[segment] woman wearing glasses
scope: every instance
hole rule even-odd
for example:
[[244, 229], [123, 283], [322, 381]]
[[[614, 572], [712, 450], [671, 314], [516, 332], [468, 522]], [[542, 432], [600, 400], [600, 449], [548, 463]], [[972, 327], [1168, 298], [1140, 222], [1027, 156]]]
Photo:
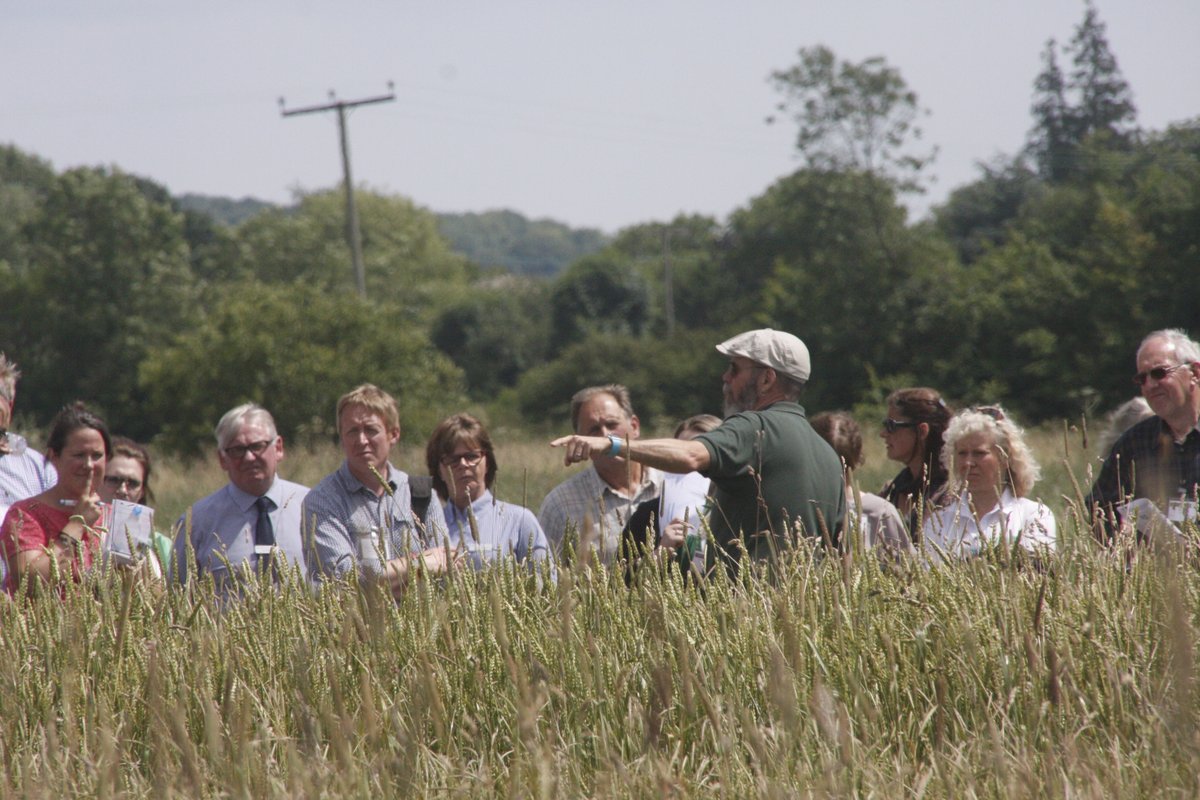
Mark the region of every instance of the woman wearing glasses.
[[[124, 436], [115, 436], [112, 440], [112, 457], [107, 461], [103, 482], [99, 489], [99, 494], [104, 503], [112, 503], [115, 499], [148, 506], [154, 499], [150, 484], [151, 474], [151, 462], [149, 454], [145, 447]], [[160, 578], [168, 575], [171, 562], [172, 540], [158, 531], [154, 531], [152, 544]]]
[[888, 411], [881, 432], [888, 458], [904, 464], [904, 468], [881, 490], [880, 495], [896, 507], [909, 526], [909, 531], [915, 543], [923, 520], [944, 503], [948, 474], [940, 460], [944, 432], [953, 412], [936, 390], [925, 387], [898, 389], [887, 398]]
[[429, 439], [426, 450], [426, 462], [438, 496], [450, 498], [443, 510], [449, 531], [449, 546], [466, 554], [468, 561], [476, 568], [509, 558], [535, 569], [544, 561], [553, 580], [555, 572], [547, 538], [533, 513], [528, 509], [495, 499], [491, 491], [498, 469], [498, 463], [489, 434], [479, 420], [467, 414], [456, 414], [440, 423]]
[[1052, 512], [1043, 503], [1028, 498], [1041, 472], [1021, 430], [997, 405], [967, 409], [954, 416], [946, 430], [941, 461], [954, 472], [951, 487], [953, 501], [927, 518], [924, 524], [922, 540], [925, 553], [932, 560], [973, 557], [990, 548], [1001, 547], [1011, 551], [1015, 544], [1036, 555], [1047, 555], [1055, 550], [1056, 524]]

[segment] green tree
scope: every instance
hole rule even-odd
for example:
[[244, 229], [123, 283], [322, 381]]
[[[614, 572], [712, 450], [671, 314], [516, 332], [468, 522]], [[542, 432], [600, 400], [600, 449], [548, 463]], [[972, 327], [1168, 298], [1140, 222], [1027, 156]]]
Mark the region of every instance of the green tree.
[[0, 269], [6, 263], [11, 270], [23, 272], [28, 265], [29, 256], [28, 249], [29, 240], [24, 234], [24, 229], [37, 215], [55, 181], [55, 173], [49, 163], [35, 156], [25, 153], [11, 145], [0, 145]]
[[582, 259], [571, 266], [557, 279], [552, 289], [550, 301], [552, 352], [558, 353], [566, 346], [596, 333], [638, 335], [644, 333], [650, 316], [648, 284], [629, 259], [611, 251]]
[[45, 420], [65, 403], [78, 398], [90, 402], [105, 412], [113, 429], [140, 438], [153, 433], [137, 383], [137, 367], [147, 349], [179, 329], [186, 329], [196, 317], [196, 295], [180, 218], [169, 206], [148, 198], [140, 180], [115, 170], [80, 168], [57, 175], [38, 212], [23, 230], [30, 251], [30, 267], [15, 286], [7, 288], [5, 302], [10, 354], [23, 365], [22, 406]]
[[482, 281], [462, 299], [442, 311], [431, 327], [431, 340], [464, 371], [468, 388], [472, 396], [481, 400], [492, 399], [502, 389], [514, 386], [525, 371], [543, 362], [549, 347], [550, 333], [549, 319], [545, 313], [549, 292], [548, 283], [503, 274]]
[[352, 292], [329, 292], [319, 286], [279, 286], [251, 280], [223, 286], [216, 304], [200, 324], [152, 347], [138, 373], [138, 384], [148, 399], [148, 413], [161, 431], [158, 441], [169, 448], [192, 453], [210, 445], [212, 428], [224, 412], [240, 402], [255, 401], [270, 409], [283, 436], [303, 441], [328, 434], [332, 429], [337, 397], [362, 382], [373, 382], [392, 393], [399, 403], [402, 423], [410, 438], [424, 437], [441, 418], [461, 406], [461, 373], [418, 331], [398, 323], [402, 315], [396, 308], [358, 299]]
[[902, 192], [920, 188], [920, 171], [934, 158], [935, 150], [915, 152], [913, 148], [923, 135], [917, 121], [925, 112], [920, 108], [916, 93], [909, 89], [899, 72], [879, 57], [869, 58], [857, 64], [838, 60], [829, 48], [819, 46], [800, 49], [798, 63], [787, 69], [771, 73], [771, 83], [785, 98], [776, 108], [791, 117], [798, 126], [796, 147], [811, 169], [860, 172], [890, 180]]
[[478, 213], [437, 215], [439, 230], [455, 250], [485, 268], [502, 268], [517, 274], [550, 277], [558, 274], [573, 261], [601, 250], [607, 242], [607, 237], [596, 229], [572, 229], [565, 225], [548, 219], [531, 220], [513, 211], [503, 210]]
[[907, 342], [922, 344], [907, 349], [904, 370], [963, 403], [1001, 403], [1018, 413], [1022, 420], [1035, 421], [1055, 417], [1075, 417], [1094, 394], [1091, 369], [1085, 363], [1094, 357], [1094, 348], [1081, 346], [1086, 338], [1071, 311], [1085, 301], [1087, 288], [1080, 280], [1080, 271], [1074, 264], [1054, 257], [1046, 245], [1012, 233], [1003, 246], [988, 251], [974, 264], [966, 268], [948, 260], [932, 260], [915, 271], [910, 282], [898, 289], [898, 298], [913, 309], [904, 321]]
[[[404, 198], [360, 190], [356, 195], [361, 225], [368, 297], [400, 308], [407, 320], [428, 323], [444, 305], [460, 296], [476, 272], [464, 258], [452, 252], [439, 232], [433, 215]], [[331, 292], [354, 292], [354, 277], [344, 235], [344, 197], [337, 189], [302, 196], [295, 209], [264, 211], [236, 229], [240, 253], [237, 277], [255, 277], [269, 283], [318, 285]]]
[[1086, 3], [1085, 17], [1075, 31], [1070, 47], [1074, 68], [1071, 75], [1071, 87], [1078, 98], [1071, 115], [1075, 140], [1080, 141], [1095, 136], [1104, 136], [1112, 146], [1130, 144], [1136, 121], [1136, 110], [1130, 89], [1119, 69], [1116, 58], [1109, 47], [1106, 36], [1106, 26], [1099, 18], [1096, 8], [1090, 1]]
[[569, 401], [575, 392], [586, 386], [616, 382], [629, 386], [635, 410], [645, 428], [663, 430], [683, 418], [698, 413], [721, 413], [721, 375], [725, 361], [713, 348], [724, 338], [713, 331], [693, 330], [670, 337], [648, 338], [616, 334], [593, 334], [567, 348], [555, 359], [531, 370], [522, 377], [517, 387], [517, 403], [522, 414], [529, 422], [548, 423], [559, 431], [569, 426]]
[[1196, 323], [1200, 306], [1200, 281], [1195, 280], [1200, 262], [1200, 117], [1168, 127], [1166, 131], [1150, 134], [1135, 156], [1138, 169], [1131, 182], [1130, 203], [1151, 243], [1147, 258], [1153, 273], [1137, 291], [1154, 313], [1153, 321], [1162, 326], [1191, 326], [1193, 335], [1200, 335], [1200, 327]]
[[[649, 303], [647, 329], [656, 334], [669, 333], [671, 317], [679, 326], [702, 327], [707, 323], [705, 311], [711, 288], [704, 285], [722, 236], [721, 226], [713, 217], [681, 214], [669, 222], [656, 222], [634, 225], [619, 231], [607, 251], [628, 260], [642, 277], [647, 288]], [[669, 294], [667, 279], [668, 273], [670, 277]]]
[[[916, 150], [923, 133], [917, 122], [925, 112], [919, 105], [916, 93], [909, 89], [898, 70], [891, 67], [881, 57], [869, 58], [857, 64], [838, 60], [827, 47], [801, 48], [799, 62], [787, 70], [774, 72], [770, 80], [785, 97], [777, 109], [790, 115], [798, 126], [796, 146], [811, 170], [837, 173], [850, 172], [866, 175], [868, 188], [875, 182], [887, 182], [898, 193], [922, 191], [922, 169], [934, 159], [937, 149]], [[867, 229], [872, 232], [884, 257], [899, 267], [898, 243], [889, 238], [889, 204], [880, 202], [880, 193], [869, 190], [863, 196], [864, 207], [870, 212]]]
[[1043, 53], [1043, 68], [1035, 80], [1033, 110], [1034, 124], [1026, 146], [1035, 158], [1041, 176], [1052, 182], [1089, 180], [1094, 164], [1101, 163], [1115, 151], [1126, 150], [1133, 144], [1136, 131], [1136, 109], [1129, 86], [1123, 77], [1105, 36], [1106, 28], [1090, 1], [1086, 6], [1084, 18], [1077, 27], [1066, 51], [1072, 58], [1073, 67], [1069, 78], [1064, 77], [1057, 60], [1057, 48], [1054, 39], [1049, 40]]
[[967, 265], [975, 262], [986, 252], [1004, 243], [1026, 204], [1046, 189], [1045, 185], [1021, 158], [999, 160], [991, 165], [979, 164], [982, 175], [974, 181], [952, 191], [945, 203], [933, 209], [933, 217], [938, 231], [950, 241], [962, 262]]
[[1042, 177], [1053, 182], [1065, 180], [1072, 168], [1078, 141], [1073, 109], [1069, 106], [1066, 95], [1066, 81], [1057, 61], [1057, 45], [1054, 39], [1049, 39], [1042, 53], [1043, 68], [1035, 80], [1035, 92], [1032, 110], [1034, 121], [1027, 148], [1032, 155]]
[[[948, 257], [945, 247], [926, 228], [906, 229], [904, 208], [898, 204], [891, 184], [863, 174], [801, 171], [778, 182], [733, 220], [737, 239], [726, 256], [729, 263], [750, 266], [766, 276], [749, 319], [799, 335], [809, 347], [813, 360], [813, 380], [807, 396], [816, 406], [853, 405], [872, 370], [887, 371], [893, 362], [903, 360], [907, 345], [902, 335], [910, 308], [899, 301], [900, 290], [920, 260]], [[891, 254], [885, 254], [871, 235], [863, 233], [878, 220], [881, 208], [884, 235], [893, 243]]]

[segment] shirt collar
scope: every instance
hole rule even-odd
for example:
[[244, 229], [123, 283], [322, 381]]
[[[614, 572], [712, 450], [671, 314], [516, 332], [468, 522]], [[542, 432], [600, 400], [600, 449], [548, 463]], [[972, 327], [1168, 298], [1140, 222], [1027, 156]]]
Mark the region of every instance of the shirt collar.
[[[374, 488], [368, 486], [358, 479], [349, 469], [348, 462], [344, 461], [338, 470], [338, 474], [345, 490], [348, 494], [353, 494], [363, 490], [375, 497]], [[385, 475], [393, 491], [397, 491], [407, 483], [407, 476], [395, 468], [389, 461], [386, 465]]]
[[[605, 492], [621, 497], [624, 497], [600, 476], [594, 464], [589, 464], [588, 468], [584, 474], [588, 475], [587, 480], [593, 485], [592, 496]], [[636, 498], [648, 487], [654, 485], [660, 485], [662, 481], [662, 471], [643, 465], [641, 482], [635, 486], [632, 496]]]
[[[1001, 493], [995, 508], [984, 510], [981, 516], [986, 516], [996, 511], [1003, 513], [1010, 511], [1017, 501], [1017, 499], [1009, 487], [1005, 487]], [[958, 501], [962, 508], [969, 512], [971, 505], [970, 496], [969, 492], [964, 492]]]
[[[469, 507], [469, 511], [478, 518], [482, 514], [491, 506], [495, 503], [494, 497], [489, 490], [485, 489], [480, 498], [472, 502]], [[467, 516], [467, 510], [460, 510], [452, 500], [446, 503], [448, 521], [466, 520]]]
[[[244, 513], [248, 511], [255, 506], [258, 496], [247, 493], [230, 482], [227, 486], [230, 497], [234, 505]], [[273, 479], [271, 487], [263, 496], [267, 497], [272, 500], [277, 508], [282, 506], [280, 494], [283, 492], [280, 488], [278, 474]]]

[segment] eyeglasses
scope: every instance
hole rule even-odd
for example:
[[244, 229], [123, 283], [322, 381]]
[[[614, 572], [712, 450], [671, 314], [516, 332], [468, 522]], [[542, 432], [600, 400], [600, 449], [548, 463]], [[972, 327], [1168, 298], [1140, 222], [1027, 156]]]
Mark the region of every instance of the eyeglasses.
[[236, 461], [244, 458], [249, 452], [256, 456], [263, 454], [268, 447], [275, 442], [278, 437], [268, 440], [264, 440], [244, 445], [236, 445], [224, 448], [223, 452], [231, 459]]
[[1170, 373], [1189, 365], [1185, 363], [1169, 367], [1160, 366], [1144, 371], [1136, 373], [1132, 379], [1135, 385], [1139, 386], [1143, 386], [1149, 378], [1159, 382], [1163, 381]]
[[888, 433], [894, 433], [898, 430], [904, 428], [915, 428], [919, 423], [915, 421], [907, 421], [895, 420], [891, 418], [885, 418], [882, 423], [883, 429]]
[[440, 462], [443, 466], [450, 467], [457, 465], [461, 462], [467, 467], [474, 467], [479, 464], [485, 454], [483, 451], [475, 450], [441, 457]]
[[138, 491], [142, 486], [142, 481], [136, 478], [116, 476], [106, 476], [103, 478], [105, 485], [115, 490], [121, 489], [123, 487], [127, 487], [129, 491]]

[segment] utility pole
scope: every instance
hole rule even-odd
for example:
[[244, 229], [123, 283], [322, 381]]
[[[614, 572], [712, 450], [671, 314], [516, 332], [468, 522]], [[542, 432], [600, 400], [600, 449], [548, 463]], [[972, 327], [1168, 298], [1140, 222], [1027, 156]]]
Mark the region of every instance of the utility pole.
[[361, 297], [366, 298], [365, 273], [362, 251], [361, 234], [355, 201], [349, 151], [349, 146], [346, 123], [347, 110], [360, 106], [395, 101], [394, 84], [388, 81], [388, 94], [349, 101], [338, 101], [333, 90], [329, 93], [331, 102], [327, 104], [286, 110], [284, 99], [279, 97], [279, 106], [283, 117], [336, 110], [338, 114], [340, 145], [346, 201], [346, 233], [351, 252], [357, 290]]

